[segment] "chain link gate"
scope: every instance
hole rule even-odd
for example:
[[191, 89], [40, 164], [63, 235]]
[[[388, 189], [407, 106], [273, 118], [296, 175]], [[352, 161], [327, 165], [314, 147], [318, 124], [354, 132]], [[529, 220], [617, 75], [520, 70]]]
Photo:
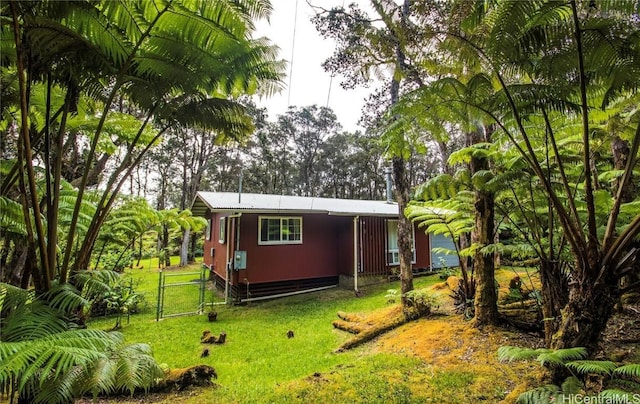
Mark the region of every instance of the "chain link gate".
[[160, 271], [159, 276], [158, 292], [156, 316], [156, 322], [163, 318], [194, 314], [202, 314], [205, 306], [206, 274], [207, 270], [203, 267], [199, 272], [168, 272]]

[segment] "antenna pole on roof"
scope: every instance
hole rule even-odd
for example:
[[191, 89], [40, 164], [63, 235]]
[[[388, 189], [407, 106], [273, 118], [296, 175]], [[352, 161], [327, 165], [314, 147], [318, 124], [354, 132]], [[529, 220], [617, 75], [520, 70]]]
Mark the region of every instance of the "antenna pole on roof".
[[239, 178], [238, 191], [238, 201], [239, 205], [241, 203], [242, 189], [243, 171], [241, 167]]
[[385, 172], [386, 180], [386, 196], [387, 200], [386, 202], [390, 204], [393, 203], [392, 188], [392, 168], [390, 167], [385, 167], [384, 174]]

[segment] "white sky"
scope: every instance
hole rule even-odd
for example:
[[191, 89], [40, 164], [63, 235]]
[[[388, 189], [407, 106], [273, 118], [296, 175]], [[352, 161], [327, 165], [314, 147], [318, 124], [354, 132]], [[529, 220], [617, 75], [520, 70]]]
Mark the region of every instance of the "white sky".
[[[285, 112], [289, 106], [307, 106], [315, 104], [319, 106], [328, 106], [332, 108], [344, 130], [350, 131], [363, 130], [357, 125], [365, 99], [371, 89], [343, 90], [340, 86], [341, 77], [335, 77], [332, 82], [330, 74], [323, 70], [321, 63], [333, 54], [334, 42], [320, 37], [310, 19], [314, 13], [307, 0], [272, 0], [273, 11], [269, 23], [265, 21], [257, 21], [255, 37], [265, 36], [280, 48], [280, 58], [291, 63], [294, 27], [295, 25], [295, 45], [293, 55], [293, 67], [291, 77], [288, 77], [291, 65], [286, 68], [287, 76], [284, 80], [285, 88], [281, 93], [266, 99], [256, 100], [259, 106], [268, 108], [270, 120], [274, 120], [276, 116]], [[345, 4], [350, 4], [355, 0], [309, 0], [313, 4], [328, 9]], [[297, 24], [295, 22], [296, 1], [297, 1]], [[368, 4], [367, 1], [359, 0], [354, 2]]]

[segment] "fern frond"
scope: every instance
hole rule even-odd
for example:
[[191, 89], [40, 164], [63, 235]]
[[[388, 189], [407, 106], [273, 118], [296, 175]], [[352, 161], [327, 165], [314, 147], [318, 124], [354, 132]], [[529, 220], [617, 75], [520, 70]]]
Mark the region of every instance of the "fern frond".
[[107, 270], [89, 270], [78, 272], [74, 277], [74, 279], [80, 288], [83, 297], [91, 301], [94, 297], [102, 295], [105, 292], [111, 289], [112, 285], [116, 284], [121, 279], [121, 275], [115, 271]]
[[549, 349], [541, 348], [537, 349], [525, 348], [513, 346], [503, 346], [498, 349], [498, 360], [502, 362], [512, 362], [518, 360], [529, 360], [537, 358], [542, 354], [547, 353], [552, 351]]
[[34, 296], [33, 291], [26, 290], [6, 283], [0, 283], [0, 313], [2, 313], [2, 319], [6, 318], [9, 311], [24, 305], [33, 300]]
[[542, 365], [551, 364], [564, 365], [567, 361], [574, 360], [582, 359], [587, 357], [588, 353], [585, 347], [576, 347], [572, 348], [569, 348], [554, 350], [540, 354], [537, 359]]
[[4, 232], [15, 233], [23, 236], [27, 234], [22, 208], [20, 204], [10, 199], [0, 195], [0, 229]]
[[136, 388], [147, 389], [152, 386], [157, 379], [163, 376], [163, 372], [157, 363], [153, 358], [150, 346], [146, 344], [130, 344], [118, 350], [111, 359], [116, 363], [116, 369], [114, 385], [116, 389], [126, 391], [133, 395]]
[[640, 378], [640, 364], [629, 364], [618, 367], [612, 373], [619, 376], [630, 377]]
[[617, 366], [614, 362], [609, 361], [587, 360], [580, 360], [576, 361], [566, 362], [567, 367], [574, 370], [580, 374], [603, 374], [610, 375], [611, 373]]
[[91, 303], [82, 296], [75, 286], [68, 283], [62, 284], [55, 283], [48, 292], [43, 295], [43, 298], [48, 301], [51, 308], [58, 310], [62, 313], [69, 315], [76, 311], [78, 309], [88, 307]]
[[565, 379], [561, 386], [561, 390], [564, 395], [574, 395], [579, 393], [584, 387], [582, 382], [578, 378], [574, 376], [570, 376]]
[[552, 402], [552, 397], [557, 397], [561, 394], [559, 386], [554, 385], [546, 385], [538, 388], [527, 391], [519, 395], [516, 401], [517, 404], [547, 404]]
[[0, 330], [0, 340], [4, 342], [11, 342], [26, 341], [41, 338], [67, 330], [68, 326], [67, 322], [61, 318], [60, 313], [39, 300], [19, 306], [12, 310], [10, 314], [2, 320]]
[[42, 369], [49, 370], [60, 374], [76, 365], [87, 364], [101, 356], [103, 351], [109, 346], [122, 341], [122, 336], [115, 333], [108, 333], [101, 331], [84, 329], [86, 330], [75, 330], [58, 333], [24, 343], [20, 342], [16, 343], [10, 342], [3, 343], [14, 347], [11, 354], [5, 357], [0, 365], [0, 383], [7, 381], [9, 376], [19, 381], [19, 388], [24, 387], [31, 378], [40, 378], [42, 374]]

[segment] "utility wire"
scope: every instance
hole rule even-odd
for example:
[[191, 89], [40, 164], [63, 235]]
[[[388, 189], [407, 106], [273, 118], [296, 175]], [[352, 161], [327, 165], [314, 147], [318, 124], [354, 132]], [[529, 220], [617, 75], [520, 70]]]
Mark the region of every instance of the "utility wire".
[[[326, 103], [326, 107], [329, 108], [330, 97], [331, 93], [333, 78], [334, 78], [334, 74], [332, 73], [330, 77], [330, 79], [327, 97]], [[342, 6], [341, 6], [344, 10], [345, 0], [342, 0]]]
[[292, 82], [292, 76], [294, 60], [295, 49], [296, 35], [297, 22], [298, 6], [298, 0], [296, 0], [295, 7], [294, 21], [293, 34], [292, 45], [290, 65], [289, 75], [288, 94], [287, 105], [290, 106], [290, 101]]

